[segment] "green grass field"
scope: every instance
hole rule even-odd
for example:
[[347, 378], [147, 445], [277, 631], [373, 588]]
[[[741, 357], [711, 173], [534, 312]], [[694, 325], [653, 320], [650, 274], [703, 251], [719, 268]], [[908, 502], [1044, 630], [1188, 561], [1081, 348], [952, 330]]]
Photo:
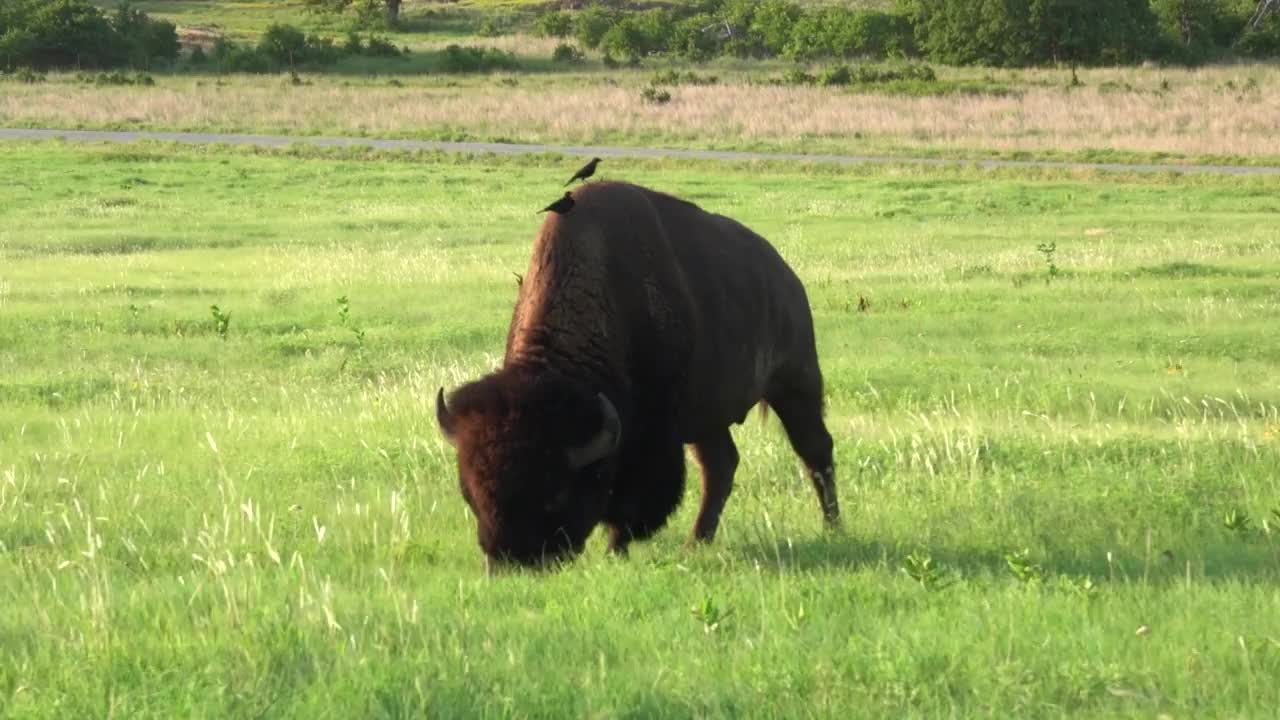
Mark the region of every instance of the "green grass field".
[[806, 282], [816, 319], [846, 530], [828, 535], [776, 419], [735, 428], [743, 463], [715, 545], [685, 547], [698, 492], [695, 476], [673, 525], [622, 562], [606, 557], [598, 536], [580, 561], [556, 574], [486, 578], [449, 449], [435, 429], [433, 394], [495, 366], [540, 209], [579, 163], [572, 158], [509, 158], [45, 144], [0, 144], [0, 586], [0, 717], [1136, 717], [1272, 717], [1280, 702], [1280, 384], [1280, 179], [606, 161], [600, 173], [672, 192], [743, 221], [772, 240]]

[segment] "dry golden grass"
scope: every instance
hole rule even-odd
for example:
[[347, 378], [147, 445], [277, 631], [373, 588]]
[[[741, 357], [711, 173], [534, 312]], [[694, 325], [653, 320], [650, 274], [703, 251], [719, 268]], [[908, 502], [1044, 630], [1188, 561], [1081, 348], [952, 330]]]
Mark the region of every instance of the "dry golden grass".
[[500, 84], [499, 78], [470, 78], [456, 88], [431, 80], [405, 79], [406, 86], [351, 84], [332, 78], [316, 78], [311, 86], [289, 87], [278, 77], [234, 78], [219, 86], [210, 80], [162, 79], [155, 88], [100, 88], [75, 84], [68, 79], [35, 86], [8, 85], [0, 100], [0, 124], [36, 126], [136, 126], [154, 128], [208, 129], [467, 137], [553, 143], [683, 143], [721, 146], [747, 145], [855, 151], [883, 149], [1066, 152], [1093, 149], [1197, 155], [1280, 156], [1280, 69], [1266, 66], [1233, 66], [1190, 71], [1146, 69], [1098, 70], [1081, 74], [1086, 87], [1068, 91], [1062, 84], [1063, 72], [998, 73], [995, 79], [1021, 88], [1014, 95], [911, 96], [844, 92], [836, 89], [755, 85], [731, 78], [719, 85], [672, 87], [673, 101], [660, 107], [642, 102], [638, 89], [649, 73], [618, 73], [618, 84], [602, 83], [600, 75], [558, 76], [521, 75], [517, 87]]

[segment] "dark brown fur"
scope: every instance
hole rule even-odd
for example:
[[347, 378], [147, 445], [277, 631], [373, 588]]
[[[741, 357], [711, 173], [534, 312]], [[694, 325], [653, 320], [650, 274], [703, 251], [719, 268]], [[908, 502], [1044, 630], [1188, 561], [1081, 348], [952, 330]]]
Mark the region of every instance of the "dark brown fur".
[[[608, 526], [611, 549], [624, 553], [629, 541], [647, 538], [663, 526], [684, 495], [684, 444], [692, 444], [702, 470], [703, 498], [693, 533], [701, 541], [714, 537], [739, 458], [728, 428], [744, 421], [752, 407], [765, 402], [782, 421], [794, 449], [808, 468], [828, 524], [839, 521], [830, 436], [822, 419], [822, 385], [809, 306], [802, 284], [770, 244], [741, 224], [670, 196], [625, 183], [597, 181], [578, 190], [574, 212], [544, 220], [514, 309], [502, 369], [460, 389], [438, 409], [441, 426], [457, 447], [462, 492], [478, 518], [480, 544], [490, 558], [530, 564], [577, 553], [596, 524]], [[597, 393], [613, 404], [622, 429], [615, 453], [576, 470], [565, 459], [565, 448], [586, 444], [606, 422]]]

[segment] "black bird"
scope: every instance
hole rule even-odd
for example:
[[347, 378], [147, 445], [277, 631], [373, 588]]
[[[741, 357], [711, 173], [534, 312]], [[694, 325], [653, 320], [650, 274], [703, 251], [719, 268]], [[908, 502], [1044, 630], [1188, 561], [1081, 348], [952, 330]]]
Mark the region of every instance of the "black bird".
[[571, 179], [567, 182], [565, 186], [571, 184], [576, 180], [585, 180], [593, 175], [597, 166], [601, 159], [597, 157], [593, 157], [593, 159], [577, 171]]
[[561, 215], [568, 213], [574, 206], [575, 202], [571, 196], [571, 192], [565, 192], [563, 197], [557, 200], [539, 212], [543, 212], [552, 211]]

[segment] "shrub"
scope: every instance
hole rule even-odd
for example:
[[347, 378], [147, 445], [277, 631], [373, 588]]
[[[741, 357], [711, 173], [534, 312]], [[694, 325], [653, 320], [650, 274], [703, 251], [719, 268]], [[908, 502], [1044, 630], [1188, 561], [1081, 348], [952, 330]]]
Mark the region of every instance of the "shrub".
[[626, 15], [610, 27], [600, 39], [599, 47], [608, 55], [634, 63], [645, 56], [666, 51], [673, 36], [673, 23], [669, 11], [657, 9], [636, 14]]
[[818, 83], [824, 86], [842, 86], [850, 84], [854, 76], [847, 65], [838, 65], [836, 66], [828, 67], [818, 74], [816, 79]]
[[11, 78], [17, 82], [27, 84], [36, 84], [46, 82], [47, 78], [45, 74], [37, 72], [28, 67], [21, 67], [11, 73], [5, 74], [0, 74], [0, 77], [7, 79]]
[[518, 63], [512, 54], [498, 49], [469, 46], [464, 47], [452, 43], [441, 52], [440, 71], [452, 73], [485, 72], [496, 70], [509, 70], [518, 68]]
[[670, 92], [662, 88], [651, 86], [647, 86], [642, 90], [641, 95], [642, 101], [647, 103], [660, 105], [668, 103], [671, 99]]
[[132, 9], [127, 3], [121, 3], [112, 19], [112, 26], [120, 38], [121, 45], [129, 63], [137, 67], [149, 67], [151, 62], [156, 59], [174, 60], [179, 56], [180, 49], [175, 26], [169, 22], [151, 19], [141, 11]]
[[609, 56], [618, 60], [634, 63], [648, 53], [645, 37], [637, 24], [628, 18], [614, 25], [604, 34], [599, 43], [599, 47]]
[[1193, 63], [1201, 62], [1222, 54], [1243, 34], [1250, 12], [1256, 5], [1256, 1], [1245, 4], [1225, 2], [1218, 0], [1152, 0], [1151, 6], [1160, 30], [1158, 55], [1182, 62]]
[[813, 85], [817, 80], [817, 78], [798, 67], [793, 67], [784, 73], [780, 79], [781, 84], [790, 85]]
[[118, 71], [110, 73], [101, 72], [95, 75], [87, 74], [78, 74], [77, 78], [80, 82], [102, 86], [154, 86], [154, 80], [150, 75], [143, 73], [136, 73], [131, 75]]
[[241, 73], [268, 73], [276, 69], [270, 57], [255, 48], [240, 46], [228, 41], [220, 40], [215, 45], [215, 57], [219, 64], [219, 69], [224, 72]]
[[686, 18], [675, 23], [668, 38], [667, 48], [669, 52], [693, 61], [703, 61], [713, 58], [722, 51], [722, 41], [716, 30], [715, 18], [708, 14], [698, 14]]
[[605, 35], [615, 23], [617, 16], [614, 12], [600, 5], [595, 5], [578, 12], [573, 25], [573, 33], [580, 44], [590, 49], [598, 48]]
[[750, 31], [756, 38], [760, 47], [772, 55], [780, 55], [792, 41], [792, 35], [798, 21], [812, 17], [813, 13], [806, 17], [799, 6], [785, 0], [764, 0], [755, 11], [751, 21]]
[[206, 53], [201, 46], [197, 45], [192, 50], [187, 61], [194, 65], [204, 65], [208, 60]]
[[1246, 31], [1234, 45], [1235, 51], [1244, 56], [1255, 58], [1272, 58], [1280, 56], [1280, 16], [1273, 16], [1256, 29]]
[[362, 37], [357, 32], [349, 32], [342, 47], [344, 52], [350, 55], [359, 55], [364, 53], [364, 45]]
[[491, 16], [487, 16], [482, 21], [478, 29], [477, 34], [483, 37], [496, 37], [502, 35], [503, 32], [495, 18]]
[[654, 75], [650, 82], [652, 86], [669, 85], [712, 85], [718, 83], [718, 78], [713, 75], [701, 76], [691, 71], [682, 72], [675, 70], [668, 70]]
[[536, 34], [545, 37], [565, 38], [571, 35], [574, 29], [574, 19], [569, 13], [562, 11], [554, 11], [539, 15], [535, 20], [534, 27]]
[[866, 65], [849, 66], [845, 65], [838, 65], [825, 68], [815, 76], [798, 67], [790, 69], [777, 80], [780, 84], [791, 85], [811, 85], [818, 84], [826, 86], [869, 85], [903, 82], [935, 82], [937, 78], [933, 68], [925, 64], [915, 63], [892, 67], [882, 67]]
[[276, 64], [289, 66], [306, 61], [309, 51], [306, 35], [298, 28], [285, 24], [270, 24], [259, 41], [257, 48], [259, 52]]
[[553, 51], [552, 58], [553, 62], [562, 63], [578, 63], [584, 60], [584, 54], [580, 49], [573, 45], [565, 43], [559, 43]]
[[56, 0], [46, 3], [35, 0], [16, 0], [8, 10], [11, 27], [27, 30], [34, 39], [25, 56], [13, 57], [10, 62], [28, 64], [38, 68], [79, 67], [115, 67], [128, 61], [128, 50], [119, 35], [101, 12], [85, 0]]
[[364, 49], [363, 54], [371, 57], [399, 57], [406, 53], [398, 48], [388, 39], [384, 37], [374, 36], [370, 36], [368, 39]]
[[9, 28], [0, 34], [0, 59], [3, 59], [4, 67], [11, 69], [16, 62], [21, 62], [28, 59], [36, 43], [36, 36], [27, 28]]

